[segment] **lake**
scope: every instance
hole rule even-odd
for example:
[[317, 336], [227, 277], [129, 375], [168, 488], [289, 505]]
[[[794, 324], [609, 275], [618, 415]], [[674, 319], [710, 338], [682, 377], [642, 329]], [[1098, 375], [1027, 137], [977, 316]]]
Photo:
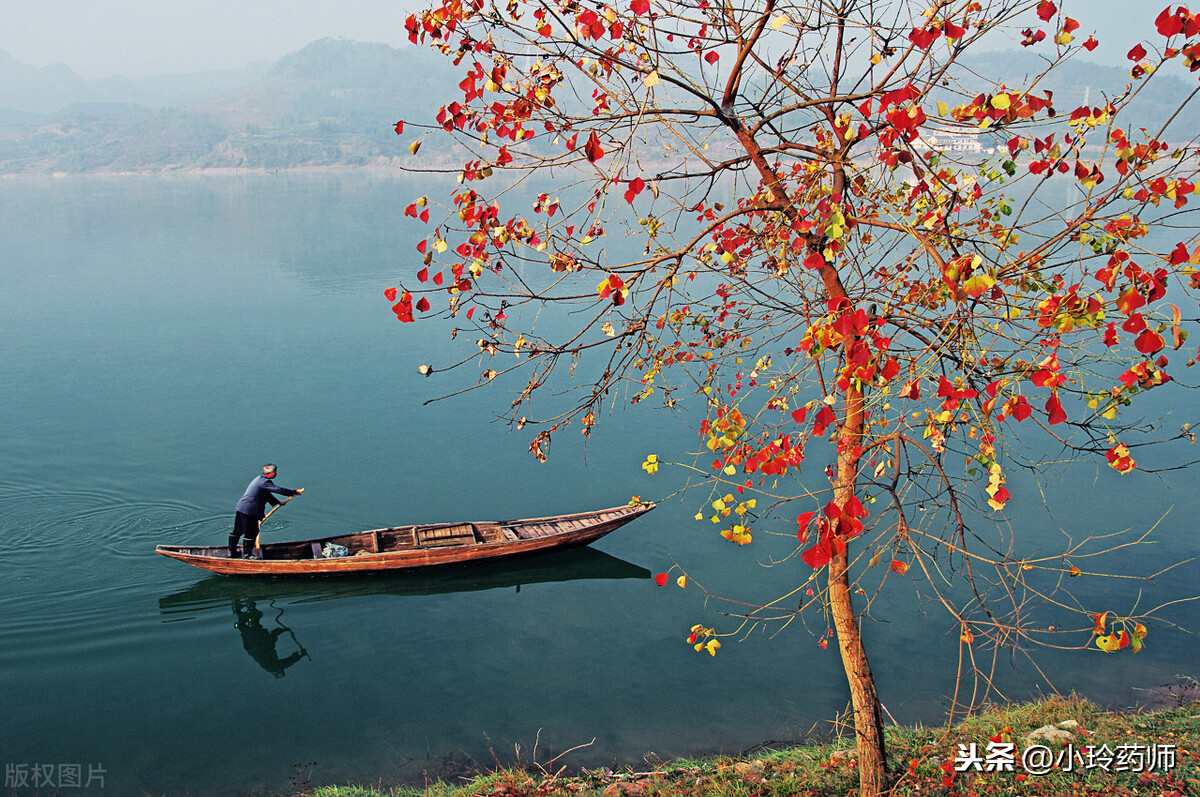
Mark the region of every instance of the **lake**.
[[[484, 391], [426, 404], [473, 381], [476, 374], [419, 376], [418, 364], [451, 358], [444, 324], [397, 324], [382, 291], [415, 271], [413, 247], [423, 228], [403, 218], [403, 207], [431, 187], [384, 173], [0, 180], [0, 564], [1, 754], [8, 778], [61, 785], [75, 773], [85, 794], [268, 794], [307, 782], [409, 783], [515, 759], [545, 762], [579, 745], [559, 763], [594, 766], [721, 751], [828, 731], [848, 697], [835, 648], [818, 648], [823, 618], [727, 641], [716, 657], [696, 653], [684, 641], [693, 623], [734, 627], [696, 588], [657, 587], [651, 577], [678, 563], [713, 593], [752, 600], [786, 593], [802, 565], [763, 566], [794, 549], [794, 527], [736, 549], [693, 517], [705, 496], [689, 493], [584, 550], [471, 570], [316, 581], [239, 580], [216, 577], [154, 555], [155, 544], [225, 544], [237, 498], [265, 461], [279, 462], [278, 484], [308, 490], [267, 522], [275, 539], [311, 537], [402, 523], [512, 518], [577, 511], [669, 495], [685, 478], [668, 467], [649, 477], [640, 462], [695, 449], [698, 418], [617, 402], [586, 442], [574, 427], [558, 437], [545, 465], [528, 455], [529, 435], [494, 420], [510, 399]], [[1155, 545], [1112, 567], [1144, 574], [1199, 554], [1194, 476], [1182, 471], [1164, 479], [1088, 465], [1050, 476], [1053, 517], [1032, 489], [1010, 504], [1014, 526], [1082, 535], [1151, 526], [1168, 508]], [[893, 584], [865, 627], [885, 705], [898, 722], [938, 722], [953, 691], [959, 633], [929, 600]], [[1196, 675], [1197, 638], [1165, 623], [1154, 626], [1139, 656], [1070, 652], [1041, 655], [1039, 662], [1056, 687], [1112, 704], [1135, 704], [1178, 674]], [[1193, 594], [1198, 567], [1192, 562], [1151, 582], [1080, 583], [1080, 594], [1102, 596], [1119, 612]], [[1050, 689], [1037, 671], [1004, 655], [997, 681], [1015, 699]], [[1194, 610], [1186, 603], [1162, 611], [1163, 619], [1194, 629]], [[1055, 532], [1042, 548], [1062, 548]]]

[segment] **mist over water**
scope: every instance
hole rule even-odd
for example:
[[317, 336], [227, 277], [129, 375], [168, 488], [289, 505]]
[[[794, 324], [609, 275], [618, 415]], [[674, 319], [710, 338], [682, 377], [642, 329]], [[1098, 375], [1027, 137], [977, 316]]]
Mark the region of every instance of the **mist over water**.
[[[106, 794], [237, 794], [283, 790], [312, 773], [313, 782], [396, 782], [522, 750], [543, 760], [590, 741], [564, 762], [598, 765], [750, 747], [765, 740], [794, 738], [843, 711], [847, 698], [836, 650], [817, 647], [823, 620], [815, 614], [774, 637], [757, 632], [709, 657], [683, 643], [690, 625], [730, 623], [694, 589], [657, 588], [650, 577], [677, 562], [715, 594], [766, 601], [795, 586], [799, 562], [764, 567], [794, 550], [794, 530], [781, 521], [738, 550], [693, 518], [702, 495], [669, 502], [586, 550], [477, 571], [308, 582], [220, 579], [152, 554], [155, 544], [224, 544], [242, 488], [266, 460], [280, 463], [279, 484], [309, 489], [270, 520], [275, 539], [312, 537], [400, 523], [521, 517], [587, 510], [670, 493], [682, 478], [667, 467], [651, 478], [639, 466], [647, 454], [694, 450], [697, 418], [617, 403], [586, 442], [574, 427], [558, 437], [548, 464], [528, 456], [528, 436], [493, 421], [509, 396], [484, 391], [426, 405], [422, 402], [472, 383], [487, 363], [426, 380], [417, 365], [458, 359], [442, 323], [397, 324], [382, 291], [413, 272], [418, 226], [402, 219], [403, 206], [431, 188], [394, 176], [351, 174], [0, 181], [0, 563], [0, 693], [5, 697], [0, 749], [5, 764], [103, 766]], [[1058, 527], [1071, 534], [1148, 526], [1173, 505], [1157, 536], [1165, 543], [1137, 554], [1139, 573], [1197, 554], [1196, 505], [1185, 474], [1166, 481], [1072, 467], [1052, 479], [1054, 516], [1031, 500], [1009, 505], [1021, 534]], [[952, 693], [958, 635], [931, 601], [891, 588], [866, 625], [884, 702], [896, 720], [936, 722]], [[1057, 687], [1123, 705], [1189, 667], [1200, 651], [1194, 636], [1156, 626], [1138, 657], [1073, 653], [1039, 659]], [[1096, 586], [1122, 612], [1143, 588], [1151, 604], [1184, 595], [1194, 586], [1194, 565], [1145, 584]], [[1032, 670], [1002, 661], [997, 678], [1017, 698], [1049, 688]], [[1193, 612], [1184, 605], [1164, 614], [1186, 626]]]

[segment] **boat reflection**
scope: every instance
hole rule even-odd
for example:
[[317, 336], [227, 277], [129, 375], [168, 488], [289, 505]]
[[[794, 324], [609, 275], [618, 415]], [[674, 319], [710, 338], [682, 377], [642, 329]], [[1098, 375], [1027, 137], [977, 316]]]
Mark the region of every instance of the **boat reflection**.
[[212, 575], [185, 589], [158, 599], [163, 623], [192, 619], [212, 610], [229, 605], [230, 600], [255, 600], [288, 599], [291, 604], [373, 595], [415, 596], [511, 588], [520, 589], [521, 585], [587, 579], [628, 579], [649, 578], [651, 574], [647, 569], [589, 547], [585, 547], [500, 562], [475, 564], [470, 566], [412, 572], [385, 573], [306, 579], [252, 578]]
[[[586, 547], [518, 559], [460, 567], [407, 573], [381, 573], [371, 575], [300, 579], [230, 577], [212, 574], [185, 589], [158, 599], [162, 622], [181, 622], [232, 608], [245, 651], [266, 671], [278, 678], [303, 658], [311, 658], [292, 630], [281, 622], [284, 610], [275, 604], [278, 599], [292, 606], [318, 601], [377, 595], [414, 596], [513, 588], [519, 591], [522, 585], [583, 579], [649, 579], [651, 571], [591, 548]], [[276, 615], [264, 625], [263, 603]], [[294, 647], [288, 654], [280, 655], [281, 639], [284, 650]]]
[[[245, 598], [233, 598], [232, 602], [233, 610], [237, 618], [235, 626], [240, 632], [245, 650], [263, 669], [278, 678], [283, 678], [286, 670], [303, 658], [308, 657], [308, 653], [300, 644], [292, 630], [280, 622], [283, 611], [271, 602], [270, 607], [277, 612], [274, 622], [275, 628], [268, 631], [262, 624], [264, 613], [259, 609], [253, 599]], [[280, 638], [285, 634], [289, 634], [296, 650], [282, 658], [277, 650]]]

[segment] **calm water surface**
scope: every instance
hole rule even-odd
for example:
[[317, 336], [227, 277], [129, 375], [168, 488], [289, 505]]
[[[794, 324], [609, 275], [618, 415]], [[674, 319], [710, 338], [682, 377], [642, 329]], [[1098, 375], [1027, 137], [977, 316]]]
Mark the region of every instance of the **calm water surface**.
[[[716, 658], [695, 653], [682, 641], [693, 622], [728, 623], [693, 590], [659, 589], [649, 577], [677, 561], [715, 593], [766, 599], [785, 591], [796, 571], [760, 563], [789, 552], [788, 529], [736, 551], [693, 516], [700, 497], [670, 503], [588, 549], [505, 566], [430, 575], [306, 582], [229, 580], [153, 556], [155, 543], [224, 543], [241, 490], [265, 460], [280, 462], [280, 484], [310, 489], [269, 521], [277, 538], [314, 536], [408, 522], [504, 518], [576, 511], [665, 494], [676, 486], [669, 470], [649, 478], [639, 466], [647, 453], [680, 451], [694, 444], [688, 418], [616, 408], [587, 445], [574, 430], [559, 436], [547, 465], [531, 460], [526, 434], [508, 434], [483, 395], [421, 405], [462, 383], [418, 377], [416, 370], [447, 339], [445, 327], [397, 324], [381, 292], [411, 270], [415, 228], [401, 217], [418, 190], [402, 179], [364, 175], [275, 176], [0, 181], [0, 758], [7, 767], [77, 764], [97, 794], [213, 794], [286, 791], [297, 781], [391, 783], [514, 755], [542, 760], [591, 741], [567, 761], [592, 765], [750, 747], [765, 740], [794, 738], [843, 711], [847, 698], [836, 654], [799, 626], [725, 645]], [[1198, 554], [1194, 479], [1184, 473], [1165, 482], [1077, 468], [1052, 480], [1055, 516], [1036, 506], [1015, 509], [1017, 528], [1083, 533], [1145, 526], [1173, 507], [1138, 573]], [[876, 609], [869, 630], [884, 700], [896, 720], [938, 721], [952, 688], [958, 634], [920, 597], [897, 591]], [[1178, 673], [1195, 675], [1200, 645], [1188, 633], [1156, 626], [1139, 657], [1064, 653], [1040, 659], [1055, 684], [1107, 702], [1130, 703]], [[1128, 611], [1141, 587], [1145, 606], [1195, 591], [1194, 564], [1149, 584], [1080, 586]], [[998, 678], [1017, 698], [1049, 688], [1036, 673], [1004, 661]], [[1183, 605], [1162, 614], [1195, 629]]]

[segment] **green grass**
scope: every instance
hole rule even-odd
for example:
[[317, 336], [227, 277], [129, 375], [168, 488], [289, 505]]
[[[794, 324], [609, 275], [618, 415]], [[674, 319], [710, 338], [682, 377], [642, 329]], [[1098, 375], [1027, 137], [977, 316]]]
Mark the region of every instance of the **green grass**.
[[[1052, 698], [1032, 703], [990, 707], [950, 728], [889, 727], [886, 743], [893, 775], [892, 794], [914, 797], [918, 795], [1173, 795], [1200, 794], [1200, 703], [1149, 712], [1127, 713], [1105, 711], [1080, 699]], [[458, 785], [437, 782], [425, 787], [401, 787], [385, 791], [356, 787], [322, 787], [299, 793], [308, 797], [834, 797], [856, 792], [857, 778], [851, 738], [836, 742], [758, 751], [746, 757], [717, 757], [666, 762], [648, 771], [590, 771], [556, 776], [537, 769], [502, 768]], [[1070, 772], [1053, 770], [1045, 774], [1023, 773], [1020, 761], [1026, 735], [1037, 728], [1071, 722], [1069, 742], [1042, 742], [1055, 757], [1090, 746], [1128, 749], [1136, 745], [1171, 745], [1175, 756], [1174, 768], [1149, 772], [1118, 771], [1115, 759], [1108, 769], [1082, 767], [1082, 757]], [[974, 743], [982, 756], [991, 738], [1014, 742], [1017, 751], [1014, 771], [953, 773], [958, 746]]]

